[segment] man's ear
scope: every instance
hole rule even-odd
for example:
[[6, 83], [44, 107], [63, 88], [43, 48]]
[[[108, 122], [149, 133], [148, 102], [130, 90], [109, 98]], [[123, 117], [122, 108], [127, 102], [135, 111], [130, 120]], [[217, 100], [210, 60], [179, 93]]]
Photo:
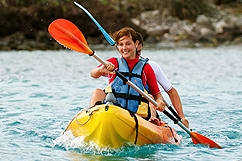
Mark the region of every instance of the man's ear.
[[135, 45], [136, 49], [138, 47], [139, 43], [138, 39], [137, 41], [136, 39]]

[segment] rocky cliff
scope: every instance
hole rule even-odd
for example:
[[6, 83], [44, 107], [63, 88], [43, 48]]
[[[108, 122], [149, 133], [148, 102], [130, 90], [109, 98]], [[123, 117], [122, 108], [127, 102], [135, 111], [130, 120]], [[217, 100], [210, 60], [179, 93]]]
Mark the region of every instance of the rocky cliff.
[[[180, 20], [179, 18], [170, 16], [165, 14], [165, 9], [162, 18], [157, 10], [140, 13], [140, 15], [134, 18], [129, 17], [126, 13], [122, 13], [107, 6], [95, 3], [91, 3], [91, 2], [83, 4], [105, 29], [106, 31], [111, 32], [115, 31], [125, 26], [133, 27], [137, 31], [141, 32], [144, 37], [147, 44], [159, 44], [170, 47], [183, 46], [193, 47], [200, 46], [216, 46], [226, 44], [240, 44], [242, 41], [242, 18], [241, 14], [235, 14], [235, 9], [240, 10], [239, 6], [217, 7], [218, 13], [210, 17], [203, 15], [198, 16], [195, 21], [185, 20], [187, 19]], [[0, 50], [44, 50], [59, 49], [63, 47], [55, 42], [48, 33], [47, 28], [52, 21], [58, 18], [64, 18], [69, 20], [78, 26], [85, 36], [89, 44], [108, 44], [103, 37], [103, 36], [96, 26], [85, 13], [72, 3], [69, 2], [62, 5], [47, 4], [41, 5], [33, 4], [27, 7], [19, 7], [0, 4]]]

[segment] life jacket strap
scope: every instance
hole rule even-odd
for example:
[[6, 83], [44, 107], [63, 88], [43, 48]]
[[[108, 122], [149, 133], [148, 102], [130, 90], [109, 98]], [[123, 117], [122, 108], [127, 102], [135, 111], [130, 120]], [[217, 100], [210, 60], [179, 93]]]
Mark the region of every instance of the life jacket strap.
[[114, 93], [115, 97], [118, 98], [122, 98], [132, 100], [138, 100], [140, 105], [140, 102], [144, 102], [148, 104], [150, 102], [148, 100], [143, 97], [139, 95], [139, 96], [129, 94], [119, 93]]

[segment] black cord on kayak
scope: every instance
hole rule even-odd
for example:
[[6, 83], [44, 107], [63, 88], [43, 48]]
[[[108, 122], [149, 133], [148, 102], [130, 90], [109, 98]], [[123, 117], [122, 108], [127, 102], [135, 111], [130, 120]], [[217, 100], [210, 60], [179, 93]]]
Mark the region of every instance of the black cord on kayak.
[[137, 142], [138, 136], [138, 120], [136, 115], [134, 114], [136, 113], [131, 112], [133, 111], [128, 110], [131, 116], [134, 117], [134, 118], [136, 125], [135, 124], [136, 134], [134, 144], [138, 143]]
[[170, 130], [175, 141], [177, 144], [178, 140], [175, 138], [172, 128], [169, 126], [168, 126]]

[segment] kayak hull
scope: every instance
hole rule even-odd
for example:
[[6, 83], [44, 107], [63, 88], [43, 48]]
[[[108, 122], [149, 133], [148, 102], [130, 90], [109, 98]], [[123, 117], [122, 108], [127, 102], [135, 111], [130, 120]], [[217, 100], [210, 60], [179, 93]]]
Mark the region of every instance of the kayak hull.
[[126, 110], [114, 105], [109, 105], [101, 104], [103, 105], [98, 105], [90, 109], [80, 111], [71, 121], [67, 127], [65, 131], [70, 130], [75, 137], [83, 136], [84, 141], [90, 142], [91, 141], [95, 143], [101, 147], [106, 147], [117, 148], [122, 146], [128, 143], [133, 143], [138, 145], [153, 144], [161, 143], [164, 144], [180, 144], [181, 138], [176, 132], [173, 128], [166, 124], [159, 126], [149, 122], [137, 115], [131, 114]]

